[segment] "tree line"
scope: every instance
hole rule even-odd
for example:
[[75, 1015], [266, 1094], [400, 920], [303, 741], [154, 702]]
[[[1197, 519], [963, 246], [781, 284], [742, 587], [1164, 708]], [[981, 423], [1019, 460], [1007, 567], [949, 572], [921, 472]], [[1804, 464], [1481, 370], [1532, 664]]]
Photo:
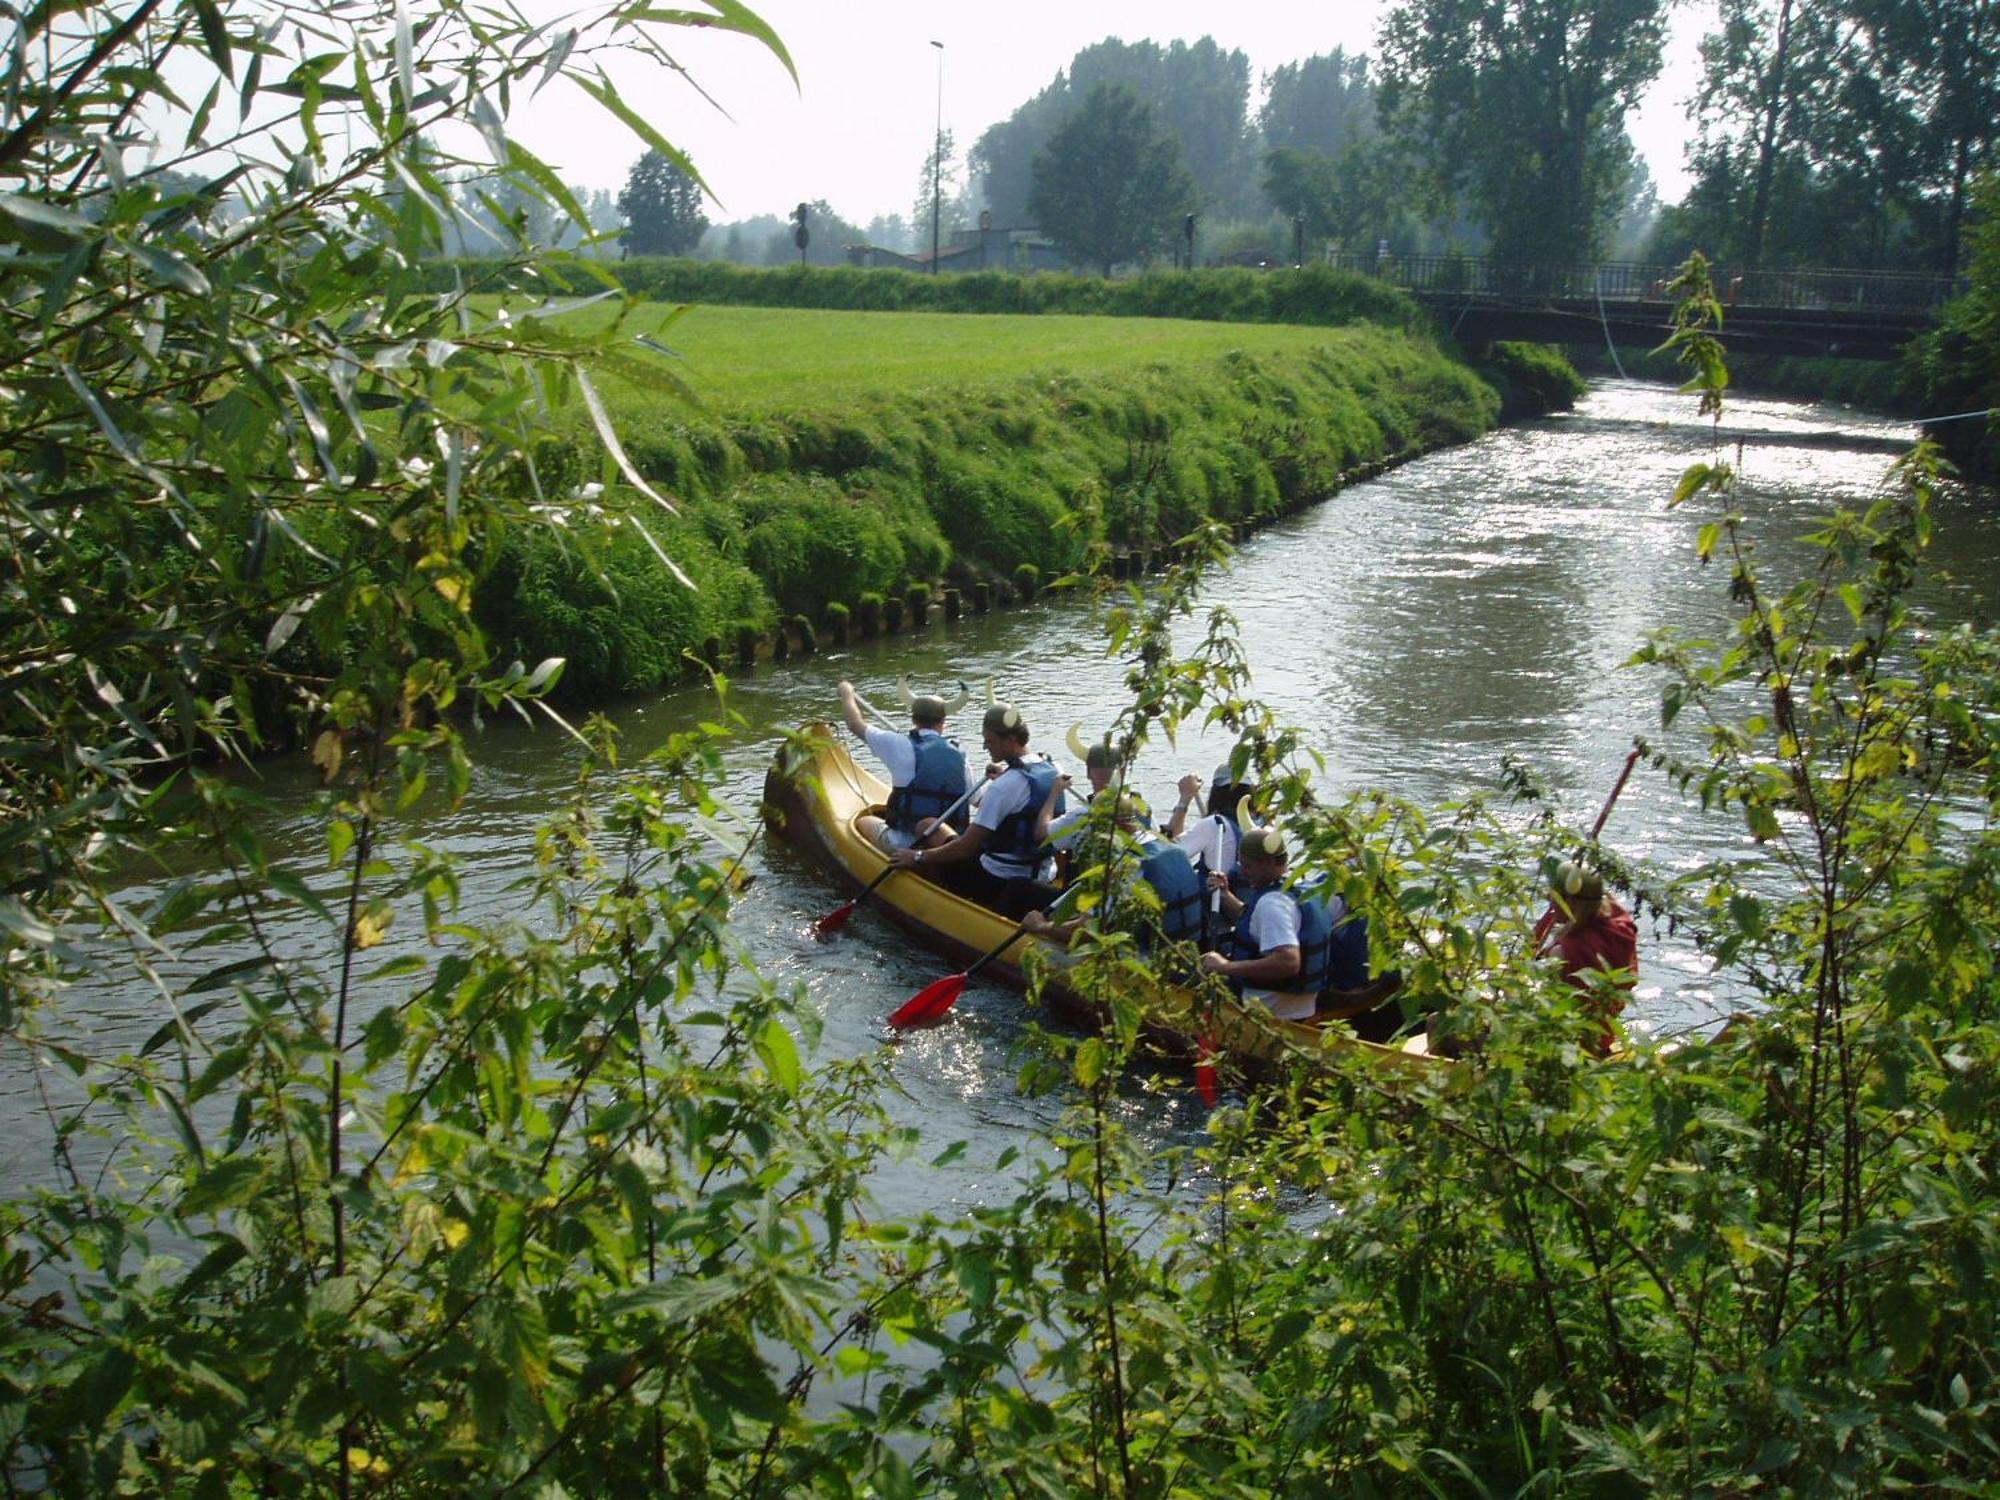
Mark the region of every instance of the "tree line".
[[[1458, 251], [1523, 261], [1678, 260], [1695, 247], [1740, 269], [1804, 264], [1958, 271], [1970, 184], [1992, 161], [1999, 106], [2000, 5], [1993, 0], [1852, 0], [1808, 7], [1797, 0], [1719, 0], [1702, 46], [1702, 84], [1689, 104], [1687, 160], [1695, 181], [1682, 203], [1664, 208], [1626, 130], [1627, 117], [1661, 70], [1667, 1], [1409, 0], [1385, 16], [1376, 57], [1335, 50], [1282, 65], [1255, 81], [1246, 55], [1213, 42], [1103, 41], [1084, 48], [1045, 86], [959, 153], [949, 137], [925, 156], [910, 211], [855, 225], [817, 203], [815, 262], [837, 263], [849, 242], [928, 252], [934, 201], [945, 238], [988, 212], [997, 227], [1039, 226], [1083, 268], [1183, 254], [1189, 213], [1198, 216], [1203, 258], [1276, 262], [1306, 249]], [[679, 252], [776, 265], [796, 253], [775, 216], [711, 231], [695, 205], [678, 212]], [[634, 250], [653, 232], [635, 220], [625, 243]]]

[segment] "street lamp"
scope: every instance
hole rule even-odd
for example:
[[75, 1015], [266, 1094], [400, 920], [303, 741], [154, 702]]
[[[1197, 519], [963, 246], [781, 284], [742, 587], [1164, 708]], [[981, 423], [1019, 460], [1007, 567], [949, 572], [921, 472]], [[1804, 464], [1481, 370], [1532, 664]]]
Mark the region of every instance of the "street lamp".
[[933, 163], [933, 223], [931, 273], [936, 274], [938, 267], [941, 207], [942, 131], [942, 86], [944, 43], [933, 39], [930, 44], [937, 50], [937, 107]]

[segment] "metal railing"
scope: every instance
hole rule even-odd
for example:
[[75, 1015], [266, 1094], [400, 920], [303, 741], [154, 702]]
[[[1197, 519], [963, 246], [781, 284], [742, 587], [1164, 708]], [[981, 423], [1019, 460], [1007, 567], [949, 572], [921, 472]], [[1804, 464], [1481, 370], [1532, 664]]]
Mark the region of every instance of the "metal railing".
[[[1338, 268], [1375, 276], [1412, 291], [1440, 296], [1459, 293], [1467, 297], [1569, 299], [1607, 302], [1670, 301], [1667, 289], [1681, 268], [1670, 264], [1623, 262], [1566, 265], [1507, 262], [1462, 255], [1376, 255], [1349, 252], [1330, 255], [1329, 262]], [[1965, 281], [1933, 274], [1825, 269], [1782, 269], [1740, 271], [1715, 263], [1710, 273], [1718, 295], [1725, 305], [1796, 310], [1908, 313], [1931, 309], [1965, 290]]]

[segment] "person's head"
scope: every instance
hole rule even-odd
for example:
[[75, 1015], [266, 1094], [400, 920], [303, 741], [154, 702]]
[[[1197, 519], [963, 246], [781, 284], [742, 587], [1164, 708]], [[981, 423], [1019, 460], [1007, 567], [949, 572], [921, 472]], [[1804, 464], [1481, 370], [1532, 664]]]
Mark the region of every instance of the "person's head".
[[913, 726], [920, 729], [941, 730], [948, 716], [963, 707], [968, 700], [964, 692], [949, 700], [939, 695], [931, 694], [912, 694], [906, 677], [898, 680], [899, 693], [910, 711]]
[[1070, 751], [1083, 761], [1092, 794], [1102, 791], [1110, 782], [1118, 764], [1118, 752], [1108, 737], [1087, 745], [1081, 740], [1080, 726], [1073, 725], [1067, 734]]
[[1234, 819], [1237, 815], [1239, 805], [1255, 791], [1255, 784], [1236, 781], [1230, 763], [1224, 762], [1217, 766], [1210, 781], [1206, 810], [1210, 816], [1222, 816]]
[[1281, 830], [1273, 824], [1251, 829], [1243, 835], [1239, 848], [1239, 858], [1245, 879], [1253, 886], [1268, 884], [1282, 878], [1288, 866], [1289, 852]]
[[1151, 812], [1143, 797], [1135, 792], [1127, 792], [1119, 796], [1115, 810], [1115, 817], [1118, 828], [1128, 833], [1143, 833], [1151, 827]]
[[1562, 913], [1571, 921], [1584, 920], [1598, 912], [1604, 900], [1604, 888], [1601, 875], [1596, 871], [1576, 861], [1563, 861], [1555, 868], [1550, 883], [1552, 899]]
[[996, 760], [1018, 758], [1026, 749], [1029, 739], [1029, 729], [1024, 717], [1012, 705], [996, 702], [987, 707], [982, 720], [982, 737], [987, 753]]

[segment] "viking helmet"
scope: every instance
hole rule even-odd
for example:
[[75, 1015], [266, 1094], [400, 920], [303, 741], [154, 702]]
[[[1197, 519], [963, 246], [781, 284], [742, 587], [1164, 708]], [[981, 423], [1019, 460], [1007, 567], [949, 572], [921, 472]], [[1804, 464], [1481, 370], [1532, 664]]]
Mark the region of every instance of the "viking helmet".
[[1240, 845], [1240, 857], [1244, 859], [1261, 858], [1283, 862], [1289, 858], [1282, 831], [1276, 824], [1259, 827], [1253, 827], [1245, 832]]
[[986, 710], [982, 720], [982, 730], [1019, 738], [1025, 741], [1028, 736], [1028, 725], [1018, 709], [1011, 705], [994, 701]]
[[1102, 740], [1086, 745], [1081, 738], [1080, 725], [1073, 724], [1068, 731], [1067, 742], [1071, 752], [1083, 762], [1087, 769], [1108, 770], [1117, 765], [1118, 755], [1108, 736]]
[[965, 707], [970, 700], [969, 695], [962, 691], [951, 700], [933, 694], [912, 695], [906, 676], [898, 679], [899, 696], [910, 713], [914, 724], [936, 724]]
[[1598, 872], [1574, 861], [1564, 861], [1556, 867], [1551, 883], [1553, 893], [1569, 908], [1588, 906], [1602, 899], [1604, 892], [1602, 877]]

